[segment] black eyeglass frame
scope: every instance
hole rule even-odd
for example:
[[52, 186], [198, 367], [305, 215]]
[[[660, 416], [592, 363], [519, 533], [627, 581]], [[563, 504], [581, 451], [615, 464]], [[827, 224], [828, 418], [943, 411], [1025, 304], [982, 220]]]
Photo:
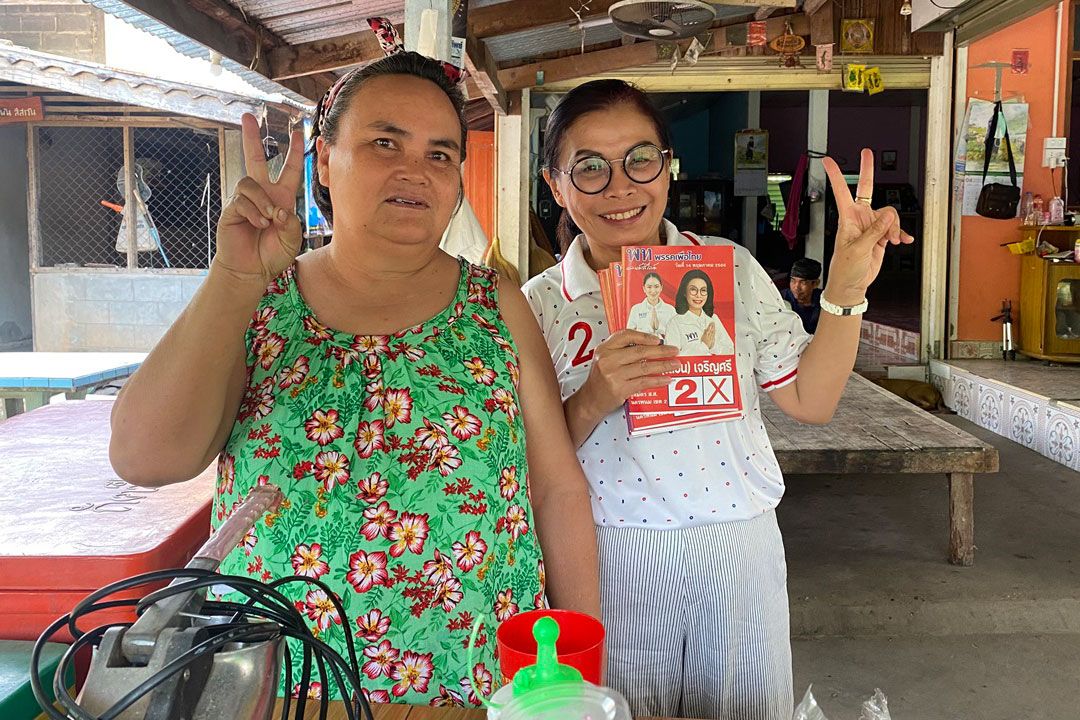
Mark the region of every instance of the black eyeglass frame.
[[[579, 192], [589, 195], [601, 194], [609, 186], [614, 175], [612, 162], [621, 160], [624, 174], [634, 183], [644, 185], [651, 183], [661, 176], [666, 169], [672, 152], [671, 148], [663, 149], [651, 142], [642, 142], [630, 148], [622, 158], [606, 158], [596, 155], [587, 156], [580, 158], [567, 170], [551, 166], [548, 171], [555, 172], [569, 176], [572, 184]], [[645, 147], [650, 147], [658, 150], [661, 158], [661, 165], [659, 171], [652, 177], [647, 180], [637, 180], [630, 175], [627, 166], [628, 159], [635, 151]], [[580, 163], [596, 159], [603, 160], [608, 166], [608, 178], [606, 183], [599, 189], [592, 191], [587, 191], [581, 188], [574, 179], [573, 171]]]

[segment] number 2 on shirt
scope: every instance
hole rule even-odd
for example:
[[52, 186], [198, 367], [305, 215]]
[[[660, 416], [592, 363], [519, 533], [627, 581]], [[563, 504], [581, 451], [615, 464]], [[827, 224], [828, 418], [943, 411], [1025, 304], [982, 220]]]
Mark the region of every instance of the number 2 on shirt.
[[593, 358], [595, 350], [591, 349], [586, 350], [591, 342], [593, 337], [593, 330], [589, 324], [582, 321], [573, 324], [569, 332], [569, 340], [572, 344], [578, 335], [583, 335], [583, 338], [571, 362], [571, 366], [575, 367], [588, 362]]

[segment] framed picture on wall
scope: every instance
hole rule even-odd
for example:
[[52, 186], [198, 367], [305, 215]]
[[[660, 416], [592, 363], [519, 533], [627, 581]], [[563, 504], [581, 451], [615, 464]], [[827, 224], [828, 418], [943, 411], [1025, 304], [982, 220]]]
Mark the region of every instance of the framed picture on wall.
[[897, 151], [893, 150], [885, 150], [881, 152], [881, 169], [884, 171], [894, 171], [897, 167]]

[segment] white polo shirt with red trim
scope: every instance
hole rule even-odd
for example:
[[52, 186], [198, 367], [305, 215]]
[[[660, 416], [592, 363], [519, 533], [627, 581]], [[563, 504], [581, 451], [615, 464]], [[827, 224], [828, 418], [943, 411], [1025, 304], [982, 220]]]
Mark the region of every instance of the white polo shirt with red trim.
[[[734, 246], [736, 356], [744, 415], [735, 420], [630, 438], [623, 407], [605, 417], [577, 452], [589, 482], [594, 520], [598, 524], [661, 529], [749, 519], [778, 506], [785, 484], [760, 415], [759, 388], [768, 391], [795, 381], [799, 357], [811, 339], [797, 314], [784, 302], [769, 276], [746, 249], [723, 238], [686, 235], [664, 220], [666, 243], [672, 246], [698, 244]], [[552, 356], [564, 400], [578, 390], [588, 377], [596, 347], [610, 335], [597, 275], [585, 260], [581, 235], [572, 244], [561, 262], [528, 281], [523, 289], [540, 324]]]

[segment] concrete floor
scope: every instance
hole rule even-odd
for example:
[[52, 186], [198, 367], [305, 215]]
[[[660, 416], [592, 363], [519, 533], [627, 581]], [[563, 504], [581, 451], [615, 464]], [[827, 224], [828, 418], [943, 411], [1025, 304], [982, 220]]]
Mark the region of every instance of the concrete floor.
[[1001, 472], [975, 478], [976, 562], [970, 569], [947, 564], [947, 497], [945, 476], [789, 476], [787, 494], [778, 512], [787, 547], [796, 692], [799, 698], [810, 683], [829, 720], [858, 719], [861, 702], [879, 686], [888, 695], [894, 720], [1018, 720], [1080, 718], [1080, 474], [951, 414], [944, 419], [1000, 448]]

